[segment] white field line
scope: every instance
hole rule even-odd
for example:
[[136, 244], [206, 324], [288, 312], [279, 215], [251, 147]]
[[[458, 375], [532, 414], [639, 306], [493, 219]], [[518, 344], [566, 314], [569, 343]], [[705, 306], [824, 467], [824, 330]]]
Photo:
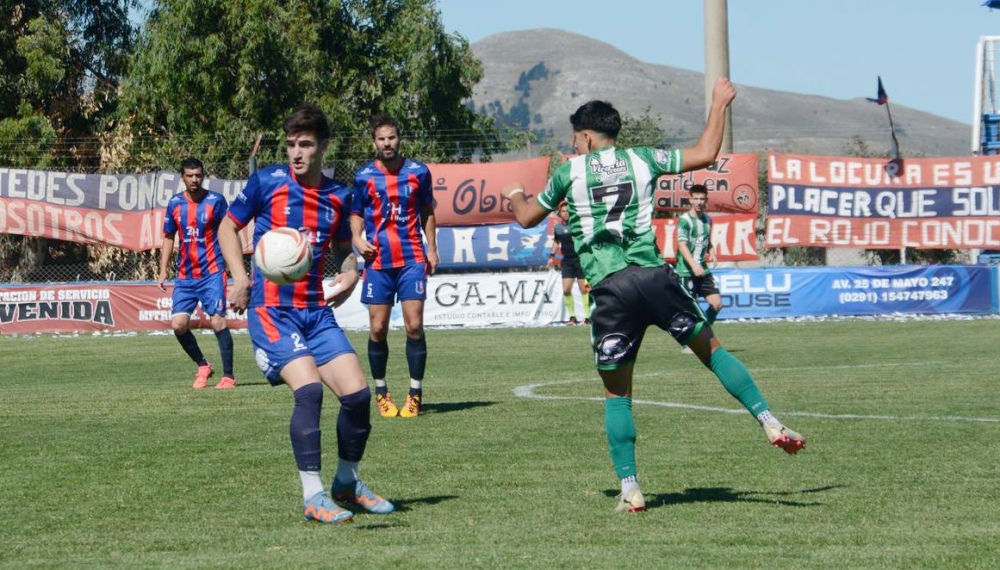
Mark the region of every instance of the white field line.
[[[906, 421], [936, 421], [991, 423], [1000, 423], [1000, 419], [958, 416], [906, 416], [850, 414], [833, 414], [782, 410], [779, 414], [783, 417], [787, 416], [808, 417], [825, 419]], [[540, 394], [536, 391], [543, 387], [582, 382], [594, 382], [599, 380], [595, 377], [532, 384], [516, 387], [513, 392], [515, 396], [529, 399], [552, 400], [575, 400], [603, 402], [605, 398], [599, 397], [571, 396], [559, 396]], [[746, 414], [746, 409], [728, 408], [636, 399], [632, 403], [669, 408], [732, 414]], [[782, 371], [793, 370], [867, 368], [906, 366], [924, 366], [932, 363], [885, 363], [881, 364], [783, 368], [755, 368], [759, 372]], [[666, 373], [644, 373], [635, 377], [663, 377]]]

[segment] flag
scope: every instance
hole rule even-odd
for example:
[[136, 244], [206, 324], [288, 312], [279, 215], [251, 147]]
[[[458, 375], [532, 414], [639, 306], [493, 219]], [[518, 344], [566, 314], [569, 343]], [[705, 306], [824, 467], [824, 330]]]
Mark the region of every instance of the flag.
[[1000, 9], [1000, 0], [986, 0], [982, 5], [990, 8], [991, 9]]
[[878, 80], [877, 98], [867, 98], [868, 102], [876, 103], [879, 105], [883, 105], [888, 103], [889, 99], [887, 94], [883, 86], [882, 81], [879, 75]]

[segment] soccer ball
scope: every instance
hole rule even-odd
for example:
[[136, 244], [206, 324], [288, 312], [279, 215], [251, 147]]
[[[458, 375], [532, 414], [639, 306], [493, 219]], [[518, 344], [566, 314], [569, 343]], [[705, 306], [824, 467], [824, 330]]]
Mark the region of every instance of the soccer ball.
[[254, 255], [255, 266], [266, 279], [280, 285], [288, 284], [302, 280], [308, 272], [312, 263], [312, 246], [302, 233], [295, 229], [287, 227], [278, 227], [263, 234], [257, 243]]

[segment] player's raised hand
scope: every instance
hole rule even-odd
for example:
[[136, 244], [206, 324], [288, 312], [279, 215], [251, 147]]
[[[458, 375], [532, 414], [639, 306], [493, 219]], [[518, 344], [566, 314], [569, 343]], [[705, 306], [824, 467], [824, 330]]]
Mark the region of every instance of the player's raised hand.
[[714, 102], [727, 107], [736, 97], [736, 88], [728, 78], [724, 77], [721, 77], [714, 83], [712, 97]]

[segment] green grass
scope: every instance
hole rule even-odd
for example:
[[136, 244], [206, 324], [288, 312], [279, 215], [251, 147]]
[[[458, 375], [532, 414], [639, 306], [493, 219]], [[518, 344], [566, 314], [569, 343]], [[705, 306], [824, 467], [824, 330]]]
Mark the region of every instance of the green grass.
[[[286, 432], [292, 400], [286, 388], [269, 388], [254, 365], [246, 334], [236, 336], [238, 389], [224, 392], [190, 390], [193, 367], [171, 336], [0, 338], [0, 567], [463, 568], [988, 568], [1000, 566], [1000, 412], [998, 401], [997, 319], [948, 321], [721, 324], [716, 328], [724, 343], [752, 369], [777, 416], [809, 438], [808, 449], [793, 458], [769, 447], [750, 415], [656, 405], [670, 403], [736, 410], [738, 405], [708, 372], [655, 329], [649, 331], [637, 368], [636, 407], [640, 479], [650, 507], [646, 513], [622, 517], [612, 514], [617, 485], [606, 449], [600, 389], [583, 328], [430, 330], [425, 414], [417, 420], [373, 418], [374, 429], [361, 473], [374, 489], [397, 502], [401, 512], [388, 516], [359, 515], [351, 525], [326, 526], [301, 522], [301, 492]], [[406, 373], [402, 333], [390, 336], [390, 386], [402, 400]], [[335, 464], [335, 399], [327, 393], [324, 446], [327, 478]], [[218, 355], [213, 336], [197, 336], [208, 356]], [[536, 399], [515, 396], [515, 388], [536, 383]], [[364, 347], [363, 334], [351, 333], [355, 346]]]

